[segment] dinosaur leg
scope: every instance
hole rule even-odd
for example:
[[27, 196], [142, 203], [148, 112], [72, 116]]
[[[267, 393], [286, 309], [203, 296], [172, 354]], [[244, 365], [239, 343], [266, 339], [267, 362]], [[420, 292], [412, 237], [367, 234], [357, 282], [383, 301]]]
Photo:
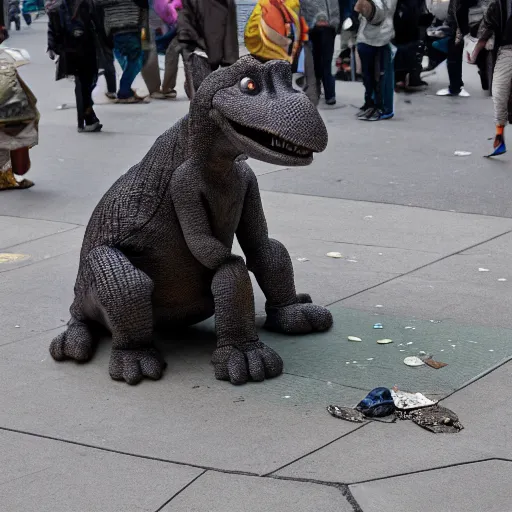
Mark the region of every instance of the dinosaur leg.
[[92, 250], [87, 257], [87, 263], [93, 285], [91, 296], [87, 300], [93, 304], [88, 304], [89, 309], [98, 311], [99, 318], [112, 332], [113, 347], [109, 367], [110, 376], [116, 380], [124, 380], [130, 384], [136, 384], [145, 377], [157, 380], [161, 377], [166, 364], [152, 342], [153, 328], [152, 297], [153, 283], [147, 275], [133, 266], [123, 253], [116, 249], [104, 246], [100, 246]]
[[266, 308], [267, 317], [265, 328], [275, 331], [292, 334], [307, 333], [314, 331], [323, 331], [329, 329], [332, 325], [332, 315], [326, 308], [312, 304], [311, 296], [304, 294], [296, 294], [294, 282], [293, 268], [291, 259], [285, 247], [278, 240], [267, 239], [266, 243], [261, 244], [255, 250], [246, 252], [248, 267], [254, 274], [267, 299]]
[[89, 361], [93, 355], [96, 343], [87, 324], [74, 318], [73, 317], [66, 331], [60, 334], [51, 342], [50, 349], [50, 353], [56, 361], [62, 361], [68, 359], [72, 359], [81, 362]]
[[256, 382], [282, 374], [283, 364], [278, 354], [258, 340], [255, 325], [254, 301], [252, 287], [248, 271], [242, 257], [232, 257], [217, 270], [212, 282], [212, 289], [215, 305], [215, 317], [218, 348], [214, 352], [212, 358], [216, 378], [220, 380], [229, 380], [234, 384], [246, 383], [250, 378]]

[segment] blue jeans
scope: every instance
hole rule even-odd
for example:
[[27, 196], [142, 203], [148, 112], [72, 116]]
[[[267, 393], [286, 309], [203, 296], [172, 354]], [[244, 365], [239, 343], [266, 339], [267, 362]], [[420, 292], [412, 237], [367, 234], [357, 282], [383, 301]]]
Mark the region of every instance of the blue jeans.
[[119, 99], [126, 99], [131, 97], [135, 94], [131, 87], [136, 77], [141, 71], [143, 62], [143, 58], [140, 32], [129, 32], [125, 33], [114, 34], [113, 38], [114, 44], [114, 54], [120, 65], [123, 71], [120, 81], [120, 87], [117, 95]]

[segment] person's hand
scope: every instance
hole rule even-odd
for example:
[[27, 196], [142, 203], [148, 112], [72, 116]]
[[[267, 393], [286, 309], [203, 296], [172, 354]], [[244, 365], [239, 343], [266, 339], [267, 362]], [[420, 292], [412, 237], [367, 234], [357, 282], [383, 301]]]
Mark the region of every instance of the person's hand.
[[371, 15], [372, 11], [372, 7], [371, 3], [367, 0], [357, 0], [357, 2], [354, 7], [354, 11], [360, 14], [364, 17], [367, 18]]
[[55, 52], [52, 50], [48, 50], [48, 52], [47, 52], [49, 57], [52, 61], [55, 60], [56, 56]]

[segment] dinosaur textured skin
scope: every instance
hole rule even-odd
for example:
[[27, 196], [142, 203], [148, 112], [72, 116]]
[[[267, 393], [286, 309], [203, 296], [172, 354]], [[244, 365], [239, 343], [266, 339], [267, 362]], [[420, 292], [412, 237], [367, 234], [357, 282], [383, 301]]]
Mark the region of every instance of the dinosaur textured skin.
[[[327, 130], [317, 110], [304, 94], [292, 90], [290, 65], [279, 61], [262, 63], [249, 56], [204, 78], [191, 104], [189, 114], [158, 138], [142, 161], [117, 180], [95, 208], [85, 233], [68, 328], [51, 342], [50, 353], [55, 360], [72, 359], [83, 362], [92, 358], [97, 341], [94, 326], [99, 323], [111, 332], [113, 345], [109, 367], [111, 377], [134, 385], [144, 378], [160, 379], [166, 364], [153, 344], [154, 327], [191, 325], [215, 315], [217, 347], [211, 358], [216, 378], [237, 384], [274, 377], [282, 373], [283, 363], [279, 355], [260, 341], [255, 326], [254, 300], [249, 271], [253, 273], [266, 297], [266, 328], [292, 334], [327, 330], [332, 324], [332, 316], [327, 309], [312, 304], [309, 295], [296, 293], [291, 258], [282, 243], [269, 238], [256, 177], [245, 161], [247, 156], [283, 166], [306, 165], [312, 161], [313, 153], [323, 151], [327, 143]], [[231, 254], [235, 234], [246, 258]]]

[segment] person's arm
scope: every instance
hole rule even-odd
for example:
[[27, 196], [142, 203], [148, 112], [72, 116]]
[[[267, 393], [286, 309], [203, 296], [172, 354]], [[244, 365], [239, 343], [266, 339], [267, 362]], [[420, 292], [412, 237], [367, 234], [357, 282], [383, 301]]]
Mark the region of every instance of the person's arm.
[[478, 41], [471, 55], [468, 59], [470, 63], [475, 63], [480, 53], [485, 47], [490, 38], [501, 30], [501, 11], [500, 0], [491, 0], [491, 1], [486, 10], [478, 31]]
[[182, 45], [187, 47], [192, 52], [198, 45], [199, 35], [195, 27], [196, 25], [195, 15], [190, 0], [182, 0], [182, 9], [178, 11], [178, 29], [177, 34], [178, 40]]

